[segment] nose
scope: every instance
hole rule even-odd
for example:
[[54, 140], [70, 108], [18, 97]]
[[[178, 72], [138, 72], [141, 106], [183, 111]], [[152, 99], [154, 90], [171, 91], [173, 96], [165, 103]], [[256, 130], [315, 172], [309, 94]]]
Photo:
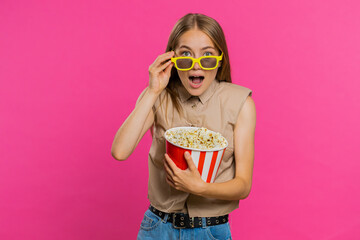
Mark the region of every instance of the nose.
[[197, 61], [194, 65], [193, 69], [196, 70], [202, 69], [201, 68], [198, 62]]

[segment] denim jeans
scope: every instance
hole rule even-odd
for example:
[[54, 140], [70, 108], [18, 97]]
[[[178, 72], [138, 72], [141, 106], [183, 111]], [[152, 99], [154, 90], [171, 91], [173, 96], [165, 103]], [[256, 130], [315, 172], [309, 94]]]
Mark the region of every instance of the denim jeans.
[[[190, 240], [194, 239], [199, 240], [231, 240], [231, 233], [229, 223], [222, 224], [211, 226], [207, 226], [203, 224], [203, 227], [196, 228], [182, 229], [178, 229], [174, 228], [171, 222], [166, 222], [152, 212], [148, 209], [145, 213], [142, 221], [140, 226], [140, 230], [138, 233], [137, 240]], [[203, 223], [205, 222], [205, 218], [203, 218]]]

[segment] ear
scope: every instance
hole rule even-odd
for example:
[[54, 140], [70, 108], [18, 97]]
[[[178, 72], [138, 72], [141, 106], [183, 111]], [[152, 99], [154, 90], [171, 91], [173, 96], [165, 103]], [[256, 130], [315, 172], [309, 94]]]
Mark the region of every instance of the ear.
[[219, 61], [219, 63], [218, 67], [220, 68], [222, 65], [222, 61]]

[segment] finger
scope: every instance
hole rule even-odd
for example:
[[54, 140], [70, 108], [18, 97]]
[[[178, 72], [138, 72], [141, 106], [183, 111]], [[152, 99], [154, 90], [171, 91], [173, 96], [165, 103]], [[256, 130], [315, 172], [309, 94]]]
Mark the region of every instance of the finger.
[[170, 176], [167, 172], [166, 176], [166, 180], [167, 178], [173, 185], [174, 183], [174, 178], [173, 180], [172, 176]]
[[156, 67], [156, 71], [161, 72], [161, 71], [165, 71], [172, 63], [170, 59], [164, 63], [157, 68]]
[[190, 170], [197, 170], [196, 166], [195, 165], [189, 152], [186, 151], [184, 154], [184, 156], [187, 162], [188, 166]]
[[171, 70], [174, 64], [171, 62], [165, 69], [165, 71], [164, 69], [165, 74], [170, 76], [171, 74]]
[[173, 174], [174, 175], [175, 175], [175, 171], [178, 169], [179, 169], [173, 161], [168, 155], [169, 154], [165, 153], [165, 156], [167, 163], [171, 170]]
[[169, 185], [174, 188], [175, 188], [175, 186], [173, 182], [170, 178], [166, 177], [166, 180]]
[[168, 175], [172, 178], [174, 175], [173, 171], [171, 169], [168, 164], [166, 160], [164, 162], [164, 167]]
[[173, 185], [174, 183], [172, 172], [168, 166], [167, 165], [166, 161], [164, 161], [164, 164], [166, 172], [165, 171], [166, 175], [166, 179], [172, 183]]
[[158, 74], [163, 72], [172, 62], [171, 63], [171, 59], [169, 59], [169, 60], [165, 62], [160, 65], [156, 65], [154, 64], [149, 67], [149, 72], [154, 74]]
[[168, 51], [170, 52], [167, 52], [158, 56], [156, 59], [154, 63], [155, 67], [158, 67], [162, 65], [163, 63], [169, 61], [167, 60], [171, 60], [171, 58], [174, 54], [174, 52], [172, 51]]

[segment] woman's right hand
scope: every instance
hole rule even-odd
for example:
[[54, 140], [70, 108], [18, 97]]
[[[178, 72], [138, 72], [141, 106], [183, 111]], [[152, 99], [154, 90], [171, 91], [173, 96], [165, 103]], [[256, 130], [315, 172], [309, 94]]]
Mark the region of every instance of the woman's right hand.
[[167, 86], [171, 73], [171, 69], [173, 65], [171, 61], [171, 57], [173, 57], [174, 53], [174, 51], [170, 51], [158, 56], [154, 62], [149, 66], [149, 90], [156, 94], [160, 94], [163, 89]]

